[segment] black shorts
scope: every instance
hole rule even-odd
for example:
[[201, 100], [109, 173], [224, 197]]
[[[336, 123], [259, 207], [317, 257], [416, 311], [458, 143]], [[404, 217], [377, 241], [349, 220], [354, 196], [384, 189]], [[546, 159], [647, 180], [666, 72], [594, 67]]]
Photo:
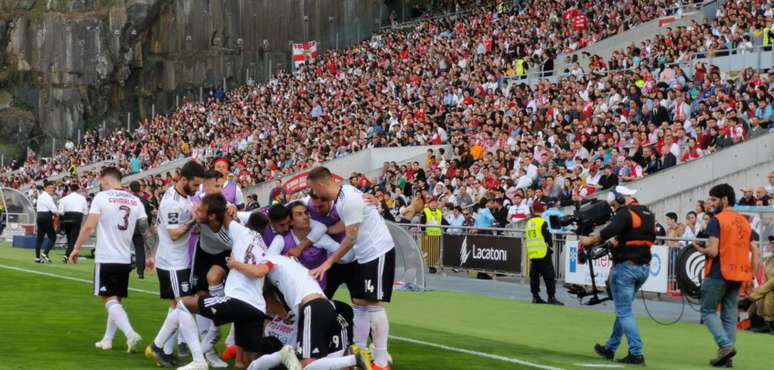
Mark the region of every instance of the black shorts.
[[180, 297], [189, 296], [195, 294], [189, 280], [190, 279], [191, 269], [175, 270], [165, 270], [157, 268], [157, 272], [159, 281], [160, 295], [161, 299], [175, 299]]
[[229, 271], [226, 261], [230, 254], [229, 250], [218, 254], [213, 255], [202, 250], [197, 242], [197, 246], [195, 251], [193, 267], [192, 271], [191, 282], [194, 287], [194, 291], [208, 291], [207, 274], [213, 266], [219, 266], [227, 272]]
[[333, 302], [323, 298], [319, 298], [302, 305], [299, 309], [296, 352], [300, 359], [318, 359], [326, 357], [331, 353], [339, 352], [348, 345], [349, 332], [349, 326], [344, 317], [339, 315]]
[[234, 323], [234, 334], [235, 344], [248, 352], [259, 353], [261, 348], [260, 344], [263, 332], [263, 326], [264, 320], [268, 319], [264, 312], [247, 303], [235, 298], [227, 297], [200, 297], [198, 301], [199, 314], [212, 320], [216, 326], [230, 323]]
[[128, 297], [128, 285], [130, 272], [134, 267], [130, 264], [99, 263], [95, 264], [94, 287], [94, 296], [110, 297], [113, 296], [124, 298]]
[[392, 293], [395, 273], [395, 248], [374, 260], [364, 264], [357, 264], [357, 284], [353, 287], [355, 291], [351, 291], [351, 297], [371, 301], [390, 302]]
[[357, 261], [344, 264], [336, 263], [326, 272], [326, 282], [325, 295], [331, 300], [341, 284], [345, 284], [351, 295], [355, 289], [353, 288], [357, 285], [358, 277], [357, 271], [358, 267]]

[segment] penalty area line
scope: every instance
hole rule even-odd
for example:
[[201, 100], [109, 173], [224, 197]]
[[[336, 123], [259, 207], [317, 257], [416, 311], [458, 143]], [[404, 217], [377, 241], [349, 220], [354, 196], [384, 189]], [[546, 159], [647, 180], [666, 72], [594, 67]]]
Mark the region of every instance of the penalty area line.
[[[505, 362], [542, 370], [563, 370], [562, 368], [554, 367], [535, 363], [515, 358], [497, 355], [434, 343], [401, 336], [390, 335], [390, 339], [403, 342], [455, 352], [483, 358]], [[93, 284], [92, 280], [85, 279], [51, 273], [35, 270], [0, 264], [0, 268], [14, 271], [27, 273], [77, 282], [89, 284]], [[158, 295], [157, 292], [130, 287], [128, 290], [135, 292], [151, 295]]]

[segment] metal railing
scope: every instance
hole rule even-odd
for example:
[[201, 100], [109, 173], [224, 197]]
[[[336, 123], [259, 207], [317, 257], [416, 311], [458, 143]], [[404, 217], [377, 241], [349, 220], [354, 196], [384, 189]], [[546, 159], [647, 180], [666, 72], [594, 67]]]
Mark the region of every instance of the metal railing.
[[[521, 246], [525, 246], [524, 235], [525, 230], [521, 228], [484, 228], [459, 226], [399, 223], [397, 225], [404, 228], [412, 237], [421, 251], [425, 266], [442, 270], [447, 269], [480, 272], [496, 273], [525, 278], [529, 278], [530, 260], [526, 258], [526, 247], [521, 247], [521, 258], [515, 258], [520, 264], [518, 273], [493, 269], [474, 269], [457, 266], [450, 266], [443, 263], [443, 257], [445, 249], [444, 240], [444, 235], [484, 235], [494, 238], [498, 238], [518, 240]], [[677, 273], [676, 264], [681, 250], [687, 245], [695, 241], [707, 242], [707, 239], [697, 238], [690, 240], [682, 238], [656, 237], [656, 244], [665, 246], [669, 248], [667, 266], [667, 293], [677, 292]], [[577, 241], [576, 234], [565, 232], [552, 232], [552, 258], [557, 282], [565, 282], [564, 270], [566, 254], [566, 244], [570, 241]], [[440, 236], [427, 235], [427, 229], [439, 228], [443, 231]], [[461, 253], [455, 250], [455, 254]]]

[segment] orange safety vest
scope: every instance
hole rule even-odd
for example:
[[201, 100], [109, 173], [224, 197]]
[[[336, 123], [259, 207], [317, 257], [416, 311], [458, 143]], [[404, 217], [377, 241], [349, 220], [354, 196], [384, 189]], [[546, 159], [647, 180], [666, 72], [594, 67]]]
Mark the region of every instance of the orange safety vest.
[[[715, 216], [720, 225], [719, 253], [720, 259], [720, 268], [721, 274], [725, 280], [735, 282], [746, 282], [752, 280], [753, 276], [750, 255], [750, 243], [752, 231], [748, 221], [742, 215], [730, 210], [724, 210]], [[709, 276], [714, 260], [715, 259], [707, 257], [705, 265], [705, 277]]]

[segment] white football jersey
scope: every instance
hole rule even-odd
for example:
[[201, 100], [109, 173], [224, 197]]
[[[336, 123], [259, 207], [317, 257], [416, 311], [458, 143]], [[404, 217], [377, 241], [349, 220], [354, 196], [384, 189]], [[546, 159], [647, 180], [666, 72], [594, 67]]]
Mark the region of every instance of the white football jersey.
[[394, 242], [383, 218], [375, 206], [365, 204], [363, 197], [363, 193], [351, 185], [343, 185], [334, 205], [339, 215], [346, 227], [355, 224], [359, 224], [357, 240], [353, 247], [355, 258], [361, 265], [376, 259], [391, 250], [394, 246]]
[[[242, 263], [256, 265], [266, 261], [266, 247], [261, 235], [236, 222], [230, 222], [228, 229], [228, 234], [232, 241], [232, 257]], [[263, 295], [263, 278], [254, 278], [247, 276], [236, 270], [233, 269], [228, 273], [224, 291], [226, 296], [238, 299], [251, 305], [258, 309], [262, 312], [266, 312], [266, 304]]]
[[291, 310], [288, 314], [286, 319], [274, 318], [265, 325], [264, 332], [264, 337], [276, 337], [283, 345], [295, 346], [297, 338], [297, 319], [295, 313]]
[[143, 204], [134, 194], [121, 190], [109, 190], [97, 193], [92, 202], [89, 214], [95, 214], [100, 216], [97, 226], [97, 234], [95, 256], [95, 263], [110, 263], [131, 264], [131, 252], [135, 249], [132, 240], [138, 219], [148, 219]]
[[298, 310], [301, 303], [304, 298], [313, 294], [324, 295], [319, 283], [312, 277], [308, 269], [296, 261], [284, 256], [276, 255], [271, 255], [265, 258], [273, 263], [273, 267], [267, 276], [268, 280], [278, 289], [284, 298], [285, 303], [298, 317]]
[[159, 206], [158, 217], [158, 232], [159, 244], [156, 256], [156, 264], [158, 268], [165, 270], [182, 270], [190, 267], [189, 242], [191, 234], [190, 229], [187, 234], [175, 241], [171, 239], [169, 231], [175, 229], [182, 227], [193, 219], [193, 204], [190, 196], [184, 196], [177, 192], [173, 185], [164, 194]]

